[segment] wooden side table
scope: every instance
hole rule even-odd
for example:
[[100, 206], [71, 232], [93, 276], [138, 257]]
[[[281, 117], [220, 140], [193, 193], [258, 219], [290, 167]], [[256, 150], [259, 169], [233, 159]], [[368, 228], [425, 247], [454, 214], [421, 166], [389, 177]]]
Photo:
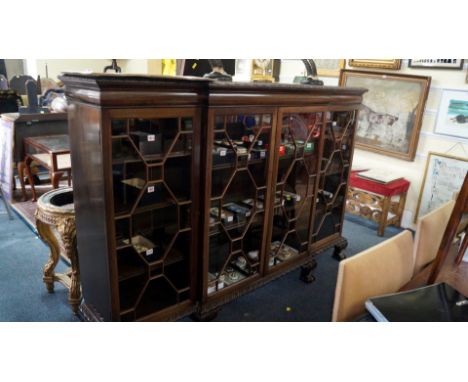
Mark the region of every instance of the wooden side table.
[[[76, 243], [76, 237], [75, 214], [73, 200], [73, 190], [70, 188], [60, 188], [62, 189], [49, 191], [40, 197], [37, 204], [36, 217], [36, 225], [40, 238], [49, 246], [50, 250], [49, 260], [44, 267], [43, 276], [43, 280], [50, 294], [54, 291], [54, 283], [59, 282], [65, 286], [69, 291], [68, 299], [74, 313], [77, 314], [81, 299], [81, 294], [80, 277]], [[69, 261], [71, 266], [70, 270], [63, 274], [53, 272], [59, 260], [60, 256], [64, 257]]]
[[357, 172], [352, 172], [350, 176], [350, 184], [348, 191], [346, 206], [346, 212], [366, 218], [378, 223], [378, 236], [383, 236], [386, 226], [391, 225], [400, 226], [410, 182], [405, 179], [398, 180], [385, 184], [370, 180], [357, 177]]
[[68, 135], [51, 135], [47, 136], [29, 137], [24, 139], [25, 160], [17, 166], [24, 200], [27, 200], [23, 178], [23, 172], [25, 169], [32, 191], [33, 201], [37, 201], [36, 193], [30, 167], [33, 160], [49, 170], [53, 190], [57, 188], [61, 177], [65, 171], [68, 177], [68, 185], [71, 186], [71, 161], [69, 139]]

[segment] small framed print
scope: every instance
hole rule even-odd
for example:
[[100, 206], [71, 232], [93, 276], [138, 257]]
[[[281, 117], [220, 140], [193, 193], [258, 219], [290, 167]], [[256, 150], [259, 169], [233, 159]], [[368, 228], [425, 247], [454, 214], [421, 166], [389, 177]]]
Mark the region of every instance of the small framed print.
[[315, 64], [317, 69], [317, 73], [320, 78], [320, 76], [329, 77], [339, 77], [340, 73], [340, 70], [345, 68], [346, 59], [314, 59]]
[[383, 69], [399, 70], [401, 67], [401, 59], [349, 59], [348, 62], [349, 66], [354, 67], [366, 68]]
[[409, 63], [408, 66], [412, 68], [422, 68], [443, 69], [447, 69], [460, 70], [463, 68], [463, 64], [464, 60], [462, 59], [409, 59]]
[[429, 152], [419, 195], [418, 202], [414, 219], [415, 224], [418, 218], [425, 215], [447, 202], [454, 199], [454, 195], [459, 192], [463, 183], [466, 174], [468, 170], [468, 158], [463, 158], [441, 153]]
[[468, 139], [468, 91], [458, 90], [443, 90], [439, 107], [438, 112], [436, 125], [434, 131], [437, 134], [441, 134], [459, 137]]

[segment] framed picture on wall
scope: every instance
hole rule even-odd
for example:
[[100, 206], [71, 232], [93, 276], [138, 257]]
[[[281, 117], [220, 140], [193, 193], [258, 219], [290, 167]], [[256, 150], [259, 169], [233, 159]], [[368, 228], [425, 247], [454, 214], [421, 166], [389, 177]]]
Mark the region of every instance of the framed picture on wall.
[[349, 59], [348, 62], [349, 66], [354, 67], [384, 69], [399, 70], [401, 67], [401, 59]]
[[413, 161], [416, 152], [422, 120], [423, 113], [432, 77], [406, 75], [391, 73], [349, 70], [342, 70], [339, 82], [340, 86], [365, 88], [369, 91], [363, 95], [363, 106], [359, 114], [356, 136], [356, 147], [362, 149], [406, 160]]
[[468, 170], [468, 158], [457, 157], [452, 155], [429, 152], [423, 179], [419, 195], [417, 207], [414, 219], [415, 224], [419, 216], [423, 216], [454, 198], [455, 193], [459, 192], [464, 180], [466, 174]]
[[409, 63], [408, 66], [412, 68], [419, 68], [442, 69], [451, 69], [460, 70], [463, 68], [463, 64], [464, 60], [462, 59], [409, 59]]
[[443, 90], [437, 116], [437, 120], [434, 132], [438, 134], [442, 134], [460, 137], [464, 138], [468, 138], [468, 91], [458, 90]]
[[317, 72], [318, 76], [331, 77], [338, 77], [340, 74], [340, 70], [345, 68], [346, 59], [314, 59], [317, 68]]

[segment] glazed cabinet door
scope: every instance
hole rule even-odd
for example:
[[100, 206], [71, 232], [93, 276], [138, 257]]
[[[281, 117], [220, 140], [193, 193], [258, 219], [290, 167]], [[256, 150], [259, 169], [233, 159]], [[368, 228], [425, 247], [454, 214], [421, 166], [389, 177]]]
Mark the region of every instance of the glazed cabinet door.
[[121, 109], [109, 111], [107, 115], [110, 132], [109, 158], [111, 169], [111, 187], [114, 219], [112, 228], [115, 263], [115, 284], [117, 288], [120, 319], [124, 321], [151, 319], [158, 319], [158, 315], [177, 316], [178, 309], [182, 309], [195, 300], [196, 215], [197, 183], [196, 169], [198, 165], [199, 113], [196, 109]]
[[357, 110], [351, 110], [347, 111], [340, 111], [326, 112], [323, 142], [323, 149], [320, 170], [315, 211], [314, 216], [314, 226], [312, 234], [312, 240], [314, 243], [325, 241], [331, 237], [337, 236], [341, 234], [345, 208], [346, 194], [348, 179], [350, 171], [353, 152], [354, 131], [356, 122]]
[[265, 209], [269, 196], [267, 191], [271, 177], [273, 137], [273, 127], [275, 123], [275, 109], [243, 108], [245, 109], [211, 109], [208, 114], [207, 149], [206, 167], [208, 172], [206, 179], [204, 205], [206, 218], [204, 224], [205, 236], [203, 274], [204, 280], [202, 288], [204, 299], [220, 296], [229, 293], [261, 275], [262, 244], [264, 240], [266, 220]]
[[323, 128], [323, 113], [314, 109], [298, 108], [284, 108], [279, 110], [276, 143], [276, 154], [273, 190], [275, 190], [275, 195], [272, 203], [271, 230], [268, 242], [268, 248], [267, 271], [275, 271], [287, 266], [308, 253], [311, 224], [311, 218], [314, 202], [317, 178], [320, 138]]

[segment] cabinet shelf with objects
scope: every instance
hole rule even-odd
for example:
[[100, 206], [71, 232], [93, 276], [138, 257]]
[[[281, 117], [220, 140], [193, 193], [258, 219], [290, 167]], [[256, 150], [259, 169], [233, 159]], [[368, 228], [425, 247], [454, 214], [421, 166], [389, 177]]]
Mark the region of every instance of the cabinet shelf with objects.
[[62, 76], [70, 103], [69, 116], [78, 248], [84, 301], [79, 309], [83, 319], [114, 321], [173, 320], [192, 314], [198, 319], [212, 317], [223, 304], [300, 266], [302, 279], [310, 282], [315, 254], [334, 245], [337, 253], [347, 244], [341, 233], [348, 174], [351, 162], [356, 114], [362, 100], [363, 89], [317, 87], [300, 85], [221, 83], [206, 79], [66, 73]]

